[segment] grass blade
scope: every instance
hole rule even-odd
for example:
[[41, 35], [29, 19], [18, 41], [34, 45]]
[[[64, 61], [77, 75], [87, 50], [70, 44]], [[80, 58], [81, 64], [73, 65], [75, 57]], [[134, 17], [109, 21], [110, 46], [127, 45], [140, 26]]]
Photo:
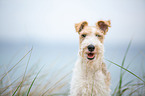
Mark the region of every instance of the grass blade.
[[132, 83], [134, 80], [132, 80], [123, 85], [123, 87], [125, 87]]
[[3, 79], [8, 73], [12, 71], [12, 69], [18, 65], [28, 54], [32, 51], [32, 49], [28, 52], [16, 63], [9, 71], [5, 73], [3, 77], [2, 77], [0, 81], [3, 80]]
[[145, 83], [145, 81], [143, 80], [138, 76], [132, 72], [125, 68], [109, 60], [105, 59], [106, 60], [111, 63], [119, 67], [133, 75], [140, 80]]
[[14, 92], [12, 96], [14, 96], [17, 91], [21, 85], [23, 83], [21, 82]]
[[117, 93], [118, 83], [117, 86], [116, 86], [112, 95], [113, 96], [115, 96], [115, 93]]
[[31, 52], [28, 60], [24, 74], [23, 78], [21, 82], [16, 89], [12, 96], [16, 95], [15, 94], [21, 86], [23, 83], [25, 76], [25, 72], [26, 74], [27, 69], [30, 59], [33, 48], [32, 46], [31, 51]]
[[17, 79], [7, 86], [5, 88], [0, 94], [1, 94], [7, 90], [11, 85], [12, 87], [12, 83], [13, 84], [22, 76], [18, 77]]
[[44, 66], [44, 64], [42, 67], [36, 75], [31, 84], [28, 90], [27, 95], [28, 96], [33, 85], [37, 77], [41, 71]]
[[[118, 94], [121, 95], [122, 80], [123, 76], [122, 68], [121, 68], [120, 75], [119, 86], [119, 90]], [[122, 64], [121, 66], [123, 67], [125, 62], [128, 51], [130, 47], [131, 43], [132, 40], [131, 39], [129, 43], [126, 51], [123, 59]]]
[[[145, 86], [142, 86], [136, 89], [127, 96], [133, 96], [131, 95], [140, 89], [144, 87]], [[142, 96], [143, 96], [143, 95], [142, 94]]]

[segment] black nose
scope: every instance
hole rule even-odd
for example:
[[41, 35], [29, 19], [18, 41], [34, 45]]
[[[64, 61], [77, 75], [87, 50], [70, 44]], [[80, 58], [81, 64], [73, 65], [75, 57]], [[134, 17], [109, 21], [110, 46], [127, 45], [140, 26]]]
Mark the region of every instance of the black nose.
[[91, 44], [91, 45], [88, 46], [88, 50], [92, 52], [93, 50], [94, 52], [95, 46]]

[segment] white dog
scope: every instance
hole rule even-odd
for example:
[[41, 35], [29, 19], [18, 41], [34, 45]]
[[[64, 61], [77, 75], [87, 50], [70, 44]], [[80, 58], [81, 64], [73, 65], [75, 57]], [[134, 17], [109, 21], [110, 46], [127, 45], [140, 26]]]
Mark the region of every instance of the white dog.
[[88, 26], [88, 22], [84, 21], [74, 25], [76, 30], [79, 34], [79, 40], [80, 38], [79, 44], [80, 42], [79, 49], [79, 54], [78, 59], [76, 63], [73, 71], [73, 75], [71, 83], [70, 94], [70, 96], [111, 96], [110, 93], [110, 74], [107, 70], [106, 66], [103, 60], [104, 51], [104, 47], [103, 40], [104, 42], [104, 37], [110, 26], [110, 21], [98, 21], [96, 24], [96, 26]]

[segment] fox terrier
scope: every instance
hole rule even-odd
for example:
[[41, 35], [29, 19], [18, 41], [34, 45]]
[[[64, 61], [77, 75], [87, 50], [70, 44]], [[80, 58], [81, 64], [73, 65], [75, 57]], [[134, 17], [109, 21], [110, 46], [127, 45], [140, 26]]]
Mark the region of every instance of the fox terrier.
[[104, 43], [104, 38], [110, 26], [110, 21], [105, 21], [101, 20], [96, 23], [96, 26], [88, 26], [88, 23], [85, 21], [75, 24], [75, 28], [79, 35], [79, 54], [78, 59], [74, 67], [73, 72], [72, 80], [71, 81], [70, 96], [111, 96], [110, 93], [111, 92], [110, 85], [110, 74], [111, 73], [107, 72], [107, 69], [103, 59], [104, 50], [104, 46], [103, 41]]

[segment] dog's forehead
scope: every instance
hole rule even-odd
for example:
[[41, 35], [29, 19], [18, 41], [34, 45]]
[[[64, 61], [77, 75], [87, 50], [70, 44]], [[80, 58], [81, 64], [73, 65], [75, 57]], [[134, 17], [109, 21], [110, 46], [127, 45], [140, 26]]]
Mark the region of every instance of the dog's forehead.
[[102, 34], [102, 32], [100, 31], [101, 30], [94, 26], [86, 26], [83, 30], [83, 32], [88, 33], [98, 33]]

